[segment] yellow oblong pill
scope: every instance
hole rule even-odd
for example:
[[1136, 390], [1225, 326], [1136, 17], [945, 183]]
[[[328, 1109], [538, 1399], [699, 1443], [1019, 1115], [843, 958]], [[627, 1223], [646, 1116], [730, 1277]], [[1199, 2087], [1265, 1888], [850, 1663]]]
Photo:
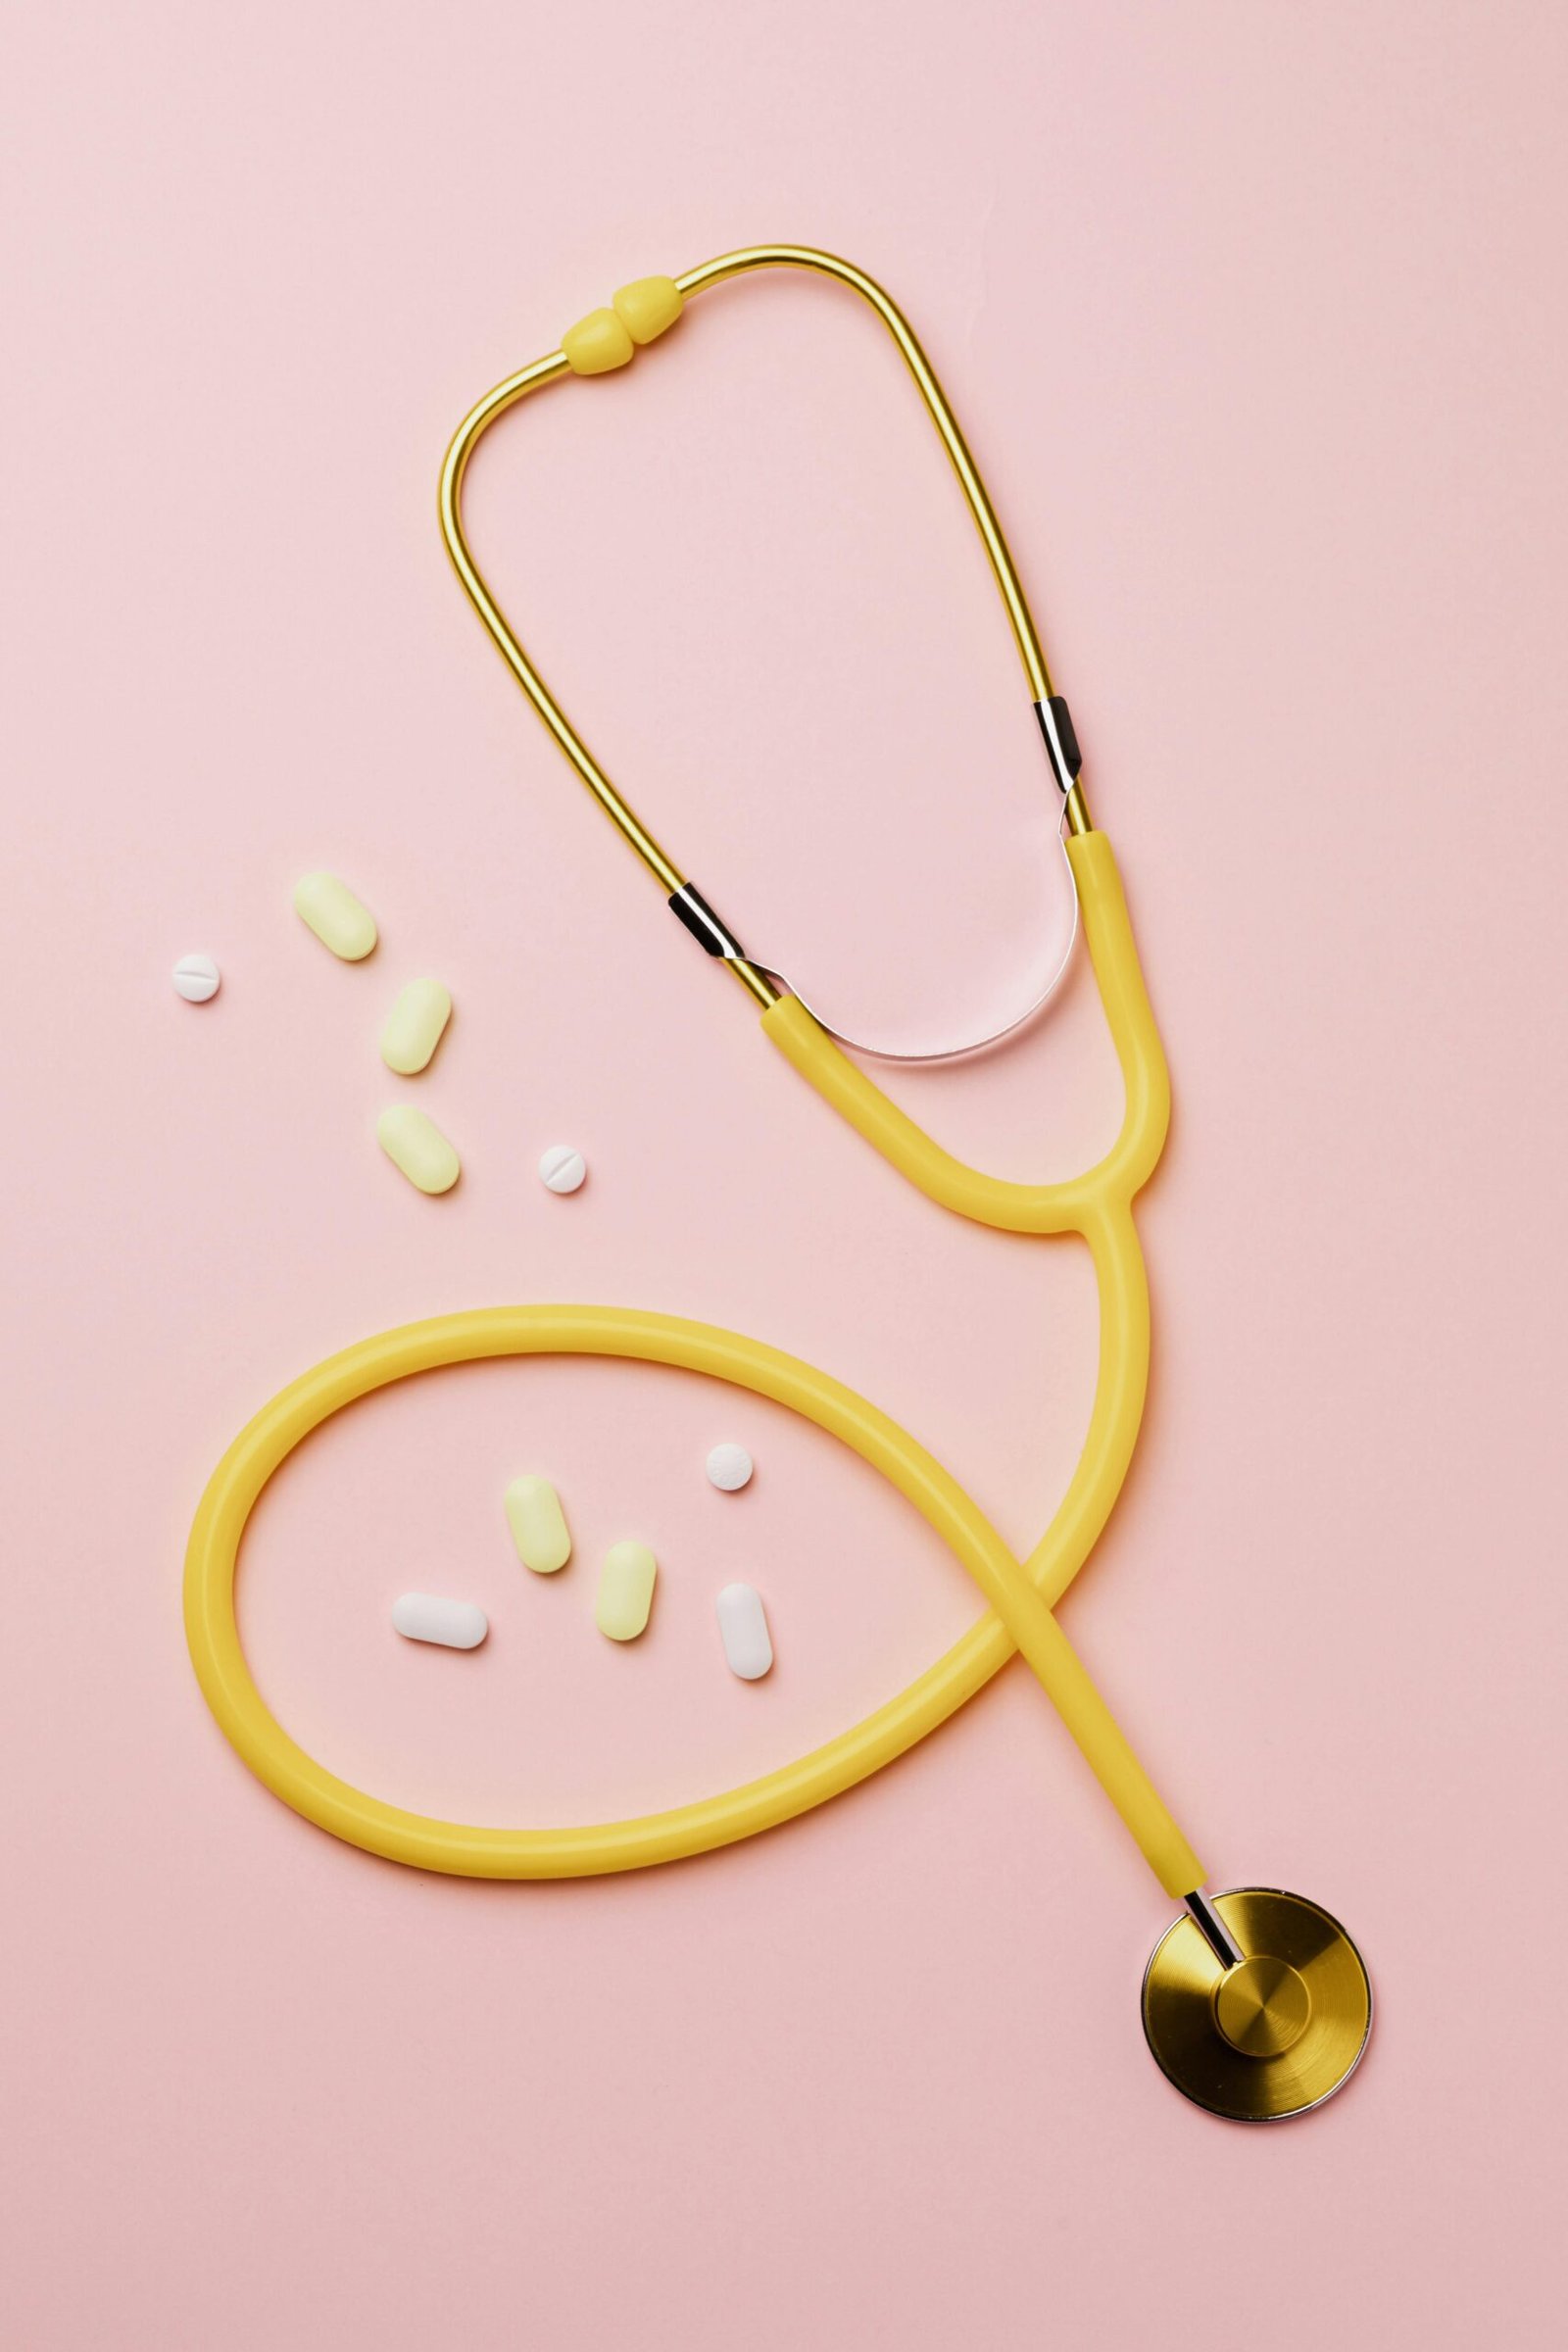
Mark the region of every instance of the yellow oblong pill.
[[537, 1574], [556, 1574], [569, 1559], [572, 1545], [559, 1497], [551, 1482], [541, 1476], [529, 1474], [514, 1479], [506, 1489], [505, 1507], [515, 1548], [522, 1563]]
[[383, 1151], [411, 1183], [426, 1195], [440, 1195], [449, 1191], [460, 1177], [461, 1163], [455, 1148], [423, 1111], [408, 1103], [387, 1107], [377, 1121], [377, 1138]]
[[424, 1070], [430, 1062], [452, 1014], [452, 999], [443, 984], [429, 978], [409, 982], [397, 997], [383, 1027], [380, 1044], [381, 1057], [389, 1068], [402, 1075], [415, 1075]]
[[656, 1555], [645, 1545], [635, 1542], [622, 1542], [611, 1547], [602, 1564], [596, 1606], [596, 1621], [601, 1632], [615, 1642], [633, 1641], [645, 1631], [649, 1618], [657, 1572]]
[[330, 952], [344, 960], [359, 961], [369, 955], [377, 943], [377, 928], [372, 914], [340, 878], [323, 870], [307, 873], [296, 885], [292, 896], [295, 910]]

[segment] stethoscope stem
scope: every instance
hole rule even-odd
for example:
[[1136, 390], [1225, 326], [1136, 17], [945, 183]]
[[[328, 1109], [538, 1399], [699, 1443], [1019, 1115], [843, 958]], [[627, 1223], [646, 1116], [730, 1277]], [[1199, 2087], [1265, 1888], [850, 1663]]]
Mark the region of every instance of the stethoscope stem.
[[1208, 1895], [1200, 1888], [1187, 1894], [1185, 1900], [1187, 1909], [1221, 1967], [1227, 1970], [1240, 1966], [1245, 1957], [1224, 1924]]

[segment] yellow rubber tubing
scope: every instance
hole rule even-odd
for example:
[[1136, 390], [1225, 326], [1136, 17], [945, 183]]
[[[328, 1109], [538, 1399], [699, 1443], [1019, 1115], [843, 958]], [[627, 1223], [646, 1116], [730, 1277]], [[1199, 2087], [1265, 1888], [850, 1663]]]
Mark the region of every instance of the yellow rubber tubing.
[[[368, 1339], [318, 1365], [286, 1388], [238, 1435], [214, 1473], [199, 1506], [187, 1550], [184, 1601], [187, 1641], [203, 1692], [226, 1738], [265, 1785], [306, 1818], [350, 1842], [402, 1863], [458, 1875], [513, 1880], [592, 1875], [678, 1859], [776, 1826], [863, 1780], [945, 1721], [1019, 1648], [1040, 1680], [1169, 1895], [1185, 1896], [1205, 1875], [1051, 1612], [1100, 1534], [1124, 1479], [1144, 1405], [1149, 1350], [1148, 1290], [1129, 1203], [1157, 1159], [1168, 1114], [1168, 1085], [1109, 845], [1101, 833], [1070, 841], [1092, 957], [1126, 1083], [1127, 1110], [1116, 1146], [1088, 1175], [1057, 1186], [1015, 1186], [963, 1167], [898, 1111], [791, 999], [768, 1009], [762, 1026], [800, 1071], [905, 1174], [947, 1207], [1019, 1233], [1080, 1232], [1092, 1250], [1102, 1305], [1101, 1367], [1085, 1451], [1052, 1525], [1026, 1563], [1015, 1559], [968, 1494], [907, 1432], [829, 1375], [766, 1346], [711, 1326], [635, 1310], [567, 1305], [493, 1307], [436, 1317]], [[921, 1512], [992, 1602], [991, 1612], [902, 1693], [847, 1732], [779, 1771], [699, 1803], [617, 1823], [547, 1830], [471, 1826], [408, 1812], [341, 1781], [297, 1744], [268, 1709], [249, 1671], [237, 1631], [233, 1586], [244, 1526], [268, 1480], [303, 1438], [347, 1404], [400, 1379], [465, 1361], [527, 1354], [605, 1355], [673, 1365], [741, 1386], [799, 1412], [856, 1450]]]

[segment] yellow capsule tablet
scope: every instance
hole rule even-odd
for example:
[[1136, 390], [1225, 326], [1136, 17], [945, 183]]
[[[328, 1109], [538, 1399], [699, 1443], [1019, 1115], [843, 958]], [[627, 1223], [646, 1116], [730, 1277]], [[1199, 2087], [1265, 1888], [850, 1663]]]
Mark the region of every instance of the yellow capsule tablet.
[[381, 1057], [388, 1067], [401, 1075], [416, 1075], [428, 1066], [452, 1014], [452, 999], [443, 984], [429, 978], [409, 982], [397, 997], [383, 1027], [380, 1044]]
[[343, 960], [358, 961], [368, 956], [377, 944], [377, 928], [372, 914], [340, 878], [323, 870], [305, 874], [295, 886], [292, 903], [299, 915], [329, 950]]
[[596, 1621], [601, 1632], [613, 1641], [628, 1642], [640, 1637], [648, 1623], [657, 1573], [655, 1554], [645, 1545], [635, 1542], [622, 1542], [611, 1547], [603, 1562], [596, 1603]]
[[529, 1474], [514, 1479], [506, 1490], [505, 1508], [516, 1551], [523, 1564], [537, 1574], [548, 1575], [558, 1572], [569, 1560], [572, 1545], [560, 1500], [554, 1486], [545, 1477]]
[[431, 1196], [445, 1194], [457, 1183], [462, 1166], [455, 1148], [423, 1111], [410, 1104], [397, 1104], [384, 1109], [377, 1122], [377, 1138], [384, 1152], [416, 1188]]

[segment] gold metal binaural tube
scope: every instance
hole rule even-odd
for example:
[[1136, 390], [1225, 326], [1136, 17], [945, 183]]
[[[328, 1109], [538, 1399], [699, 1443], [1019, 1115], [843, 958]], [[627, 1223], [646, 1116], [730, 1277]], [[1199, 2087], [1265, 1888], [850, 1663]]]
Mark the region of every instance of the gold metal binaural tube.
[[[640, 820], [604, 771], [531, 662], [488, 587], [468, 545], [463, 511], [463, 489], [468, 464], [482, 435], [523, 397], [570, 372], [564, 351], [557, 350], [506, 378], [466, 416], [446, 454], [440, 481], [439, 510], [444, 542], [461, 583], [522, 690], [581, 779], [669, 897], [686, 886], [686, 878]], [[687, 299], [755, 269], [799, 268], [824, 275], [850, 287], [873, 309], [897, 345], [954, 467], [1007, 613], [1033, 701], [1047, 701], [1054, 692], [1043, 649], [1004, 534], [947, 398], [910, 326], [885, 290], [865, 272], [836, 256], [808, 247], [770, 245], [740, 249], [689, 270], [674, 281]], [[765, 973], [747, 960], [730, 958], [727, 966], [763, 1007], [777, 1001], [779, 991]], [[1069, 832], [1086, 833], [1091, 826], [1080, 787], [1074, 783], [1063, 811]]]
[[454, 436], [443, 466], [440, 488], [440, 511], [444, 540], [460, 580], [514, 675], [566, 758], [668, 893], [681, 889], [685, 880], [613, 787], [529, 660], [484, 581], [468, 546], [462, 510], [463, 487], [469, 460], [483, 434], [524, 396], [569, 372], [565, 355], [558, 350], [503, 381], [471, 410]]
[[908, 322], [884, 289], [864, 271], [836, 256], [810, 248], [780, 245], [740, 249], [689, 271], [675, 280], [684, 295], [693, 296], [747, 271], [773, 267], [796, 268], [825, 275], [855, 290], [879, 317], [900, 351], [958, 478], [1008, 615], [1034, 701], [1048, 700], [1054, 691], [1041, 643], [1003, 532], [955, 416], [936, 375]]

